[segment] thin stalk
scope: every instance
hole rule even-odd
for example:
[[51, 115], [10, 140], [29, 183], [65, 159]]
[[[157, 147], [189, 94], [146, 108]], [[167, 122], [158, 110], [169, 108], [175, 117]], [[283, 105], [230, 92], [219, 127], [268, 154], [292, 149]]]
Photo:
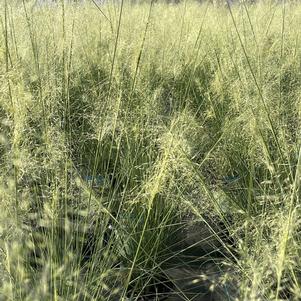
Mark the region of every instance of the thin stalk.
[[111, 31], [113, 34], [113, 26], [111, 21], [106, 15], [100, 7], [95, 0], [91, 0], [96, 7], [105, 18], [109, 23], [110, 25]]
[[[114, 71], [117, 54], [118, 44], [120, 36], [121, 23], [122, 19], [124, 3], [124, 0], [121, 0], [120, 7], [120, 9], [118, 21], [114, 47], [112, 62], [110, 71], [109, 82], [109, 87], [106, 99], [108, 103], [111, 97]], [[96, 150], [93, 162], [92, 173], [92, 177], [89, 189], [88, 205], [88, 212], [89, 213], [91, 208], [91, 202], [93, 194], [93, 188], [95, 180], [97, 169], [99, 163], [100, 157], [100, 149], [102, 133], [102, 132], [101, 128], [98, 132], [97, 137], [97, 141]], [[81, 239], [82, 243], [80, 247], [82, 253], [83, 250], [86, 233], [83, 233]], [[87, 214], [87, 217], [85, 218], [84, 225], [88, 222], [87, 218], [89, 214]], [[108, 177], [106, 173], [104, 181], [106, 181]], [[85, 298], [86, 300], [86, 295]]]
[[161, 182], [163, 178], [165, 171], [167, 167], [168, 159], [168, 152], [166, 151], [162, 159], [162, 164], [159, 172], [156, 176], [156, 179], [153, 188], [149, 197], [147, 209], [147, 214], [144, 223], [143, 227], [135, 254], [126, 281], [124, 285], [124, 292], [122, 297], [125, 298], [125, 296], [127, 292], [129, 284], [130, 284], [136, 263], [141, 250], [141, 247], [145, 232], [149, 221], [153, 203], [162, 183]]
[[[149, 8], [147, 20], [141, 44], [140, 49], [136, 63], [136, 65], [133, 80], [131, 91], [131, 96], [132, 96], [133, 91], [134, 91], [136, 80], [141, 59], [144, 48], [145, 43], [148, 29], [150, 23], [152, 10], [153, 6], [155, 0], [151, 0], [150, 6]], [[130, 98], [131, 101], [131, 97]]]
[[291, 194], [288, 210], [288, 215], [286, 219], [286, 225], [285, 230], [283, 236], [283, 245], [281, 251], [280, 257], [280, 261], [278, 265], [277, 278], [276, 301], [279, 300], [279, 296], [283, 274], [285, 262], [285, 258], [287, 253], [289, 240], [292, 234], [293, 222], [293, 215], [296, 205], [299, 202], [300, 188], [301, 162], [301, 147], [299, 147], [299, 152], [297, 166], [295, 173], [294, 178]]
[[18, 61], [20, 60], [19, 51], [17, 43], [17, 41], [15, 29], [15, 25], [13, 15], [13, 10], [11, 6], [11, 11], [10, 13], [11, 17], [10, 21], [11, 27], [11, 32], [12, 40], [14, 44], [15, 51], [16, 57]]
[[46, 103], [44, 99], [43, 91], [42, 86], [42, 79], [40, 66], [39, 59], [39, 54], [36, 39], [33, 30], [31, 20], [29, 16], [25, 2], [25, 0], [22, 0], [23, 7], [25, 14], [27, 25], [29, 32], [30, 41], [31, 43], [35, 66], [35, 70], [38, 77], [38, 85], [39, 99], [41, 103], [42, 108], [43, 122], [45, 138], [45, 148], [47, 151], [48, 139], [48, 129], [46, 111]]
[[285, 161], [282, 149], [280, 145], [279, 140], [277, 136], [275, 127], [272, 121], [268, 107], [264, 99], [261, 88], [260, 87], [251, 64], [250, 60], [244, 45], [241, 38], [231, 7], [231, 6], [227, 0], [227, 4], [233, 23], [242, 49], [247, 62], [248, 67], [250, 71], [252, 78], [257, 89], [265, 114], [266, 114], [270, 129], [279, 152], [282, 162], [285, 163]]
[[[15, 114], [13, 97], [12, 93], [12, 89], [10, 80], [9, 75], [10, 68], [9, 67], [9, 51], [8, 30], [8, 7], [7, 0], [5, 0], [4, 15], [4, 27], [5, 49], [5, 64], [8, 88], [9, 96], [9, 98], [11, 105], [13, 113], [13, 118], [15, 122], [16, 115]], [[15, 193], [15, 214], [16, 222], [18, 223], [19, 216], [19, 212], [18, 187], [18, 170], [17, 166], [14, 164], [14, 171]], [[14, 156], [16, 153], [16, 145], [13, 145], [13, 150]]]
[[[124, 4], [124, 0], [121, 0], [119, 17], [118, 20], [117, 29], [114, 47], [112, 64], [111, 67], [109, 79], [109, 88], [107, 96], [107, 102], [110, 100], [111, 96], [112, 87], [115, 64], [117, 53], [118, 44], [120, 35], [121, 22], [122, 18]], [[99, 129], [97, 140], [96, 152], [95, 154], [93, 167], [92, 178], [90, 188], [90, 192], [89, 196], [88, 205], [89, 211], [90, 209], [91, 203], [92, 189], [95, 180], [96, 172], [99, 161], [101, 138], [100, 140], [102, 131], [100, 130]], [[105, 180], [107, 179], [107, 175], [105, 175]]]
[[[281, 115], [282, 100], [283, 96], [282, 95], [282, 74], [283, 60], [284, 42], [285, 24], [285, 15], [286, 11], [285, 6], [285, 0], [282, 0], [282, 19], [281, 36], [281, 40], [280, 59], [280, 65], [279, 84], [279, 95], [278, 110], [280, 113]], [[279, 118], [279, 122], [281, 125], [282, 118]]]

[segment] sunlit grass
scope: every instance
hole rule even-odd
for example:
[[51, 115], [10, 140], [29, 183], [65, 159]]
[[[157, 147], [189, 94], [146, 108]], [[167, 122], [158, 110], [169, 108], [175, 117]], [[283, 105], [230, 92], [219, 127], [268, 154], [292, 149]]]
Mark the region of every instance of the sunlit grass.
[[164, 300], [231, 300], [297, 300], [301, 299], [300, 274], [300, 140], [301, 84], [299, 34], [301, 11], [299, 4], [267, 2], [252, 4], [242, 1], [235, 5], [212, 5], [210, 1], [199, 4], [188, 0], [176, 5], [155, 1], [134, 4], [127, 0], [101, 5], [96, 1], [69, 4], [63, 1], [39, 6], [33, 1], [15, 1], [1, 0], [0, 69], [0, 300], [26, 301], [43, 300]]

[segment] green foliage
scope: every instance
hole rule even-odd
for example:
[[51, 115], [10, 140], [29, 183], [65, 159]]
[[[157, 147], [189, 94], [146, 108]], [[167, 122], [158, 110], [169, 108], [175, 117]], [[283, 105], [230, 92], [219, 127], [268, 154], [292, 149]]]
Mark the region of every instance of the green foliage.
[[300, 58], [299, 35], [301, 7], [293, 2], [280, 5], [273, 2], [252, 4], [242, 2], [232, 6], [214, 6], [210, 1], [202, 4], [186, 0], [177, 5], [154, 1], [135, 4], [129, 0], [100, 5], [93, 1], [80, 4], [60, 2], [40, 6], [30, 1], [13, 2], [1, 0], [0, 61], [0, 300], [26, 301], [53, 300], [161, 300], [159, 296], [168, 295], [169, 300], [210, 300], [301, 300], [300, 251], [300, 118]]

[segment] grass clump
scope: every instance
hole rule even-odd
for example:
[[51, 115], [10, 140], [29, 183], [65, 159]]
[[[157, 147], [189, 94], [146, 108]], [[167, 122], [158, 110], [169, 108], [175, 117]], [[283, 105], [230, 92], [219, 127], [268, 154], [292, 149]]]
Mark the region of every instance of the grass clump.
[[11, 1], [1, 0], [0, 70], [0, 213], [0, 300], [26, 301], [31, 300], [215, 300], [300, 300], [300, 208], [299, 204], [300, 160], [300, 56], [298, 31], [301, 11], [300, 5], [292, 2], [250, 4], [245, 1], [227, 6], [185, 1], [176, 5], [155, 1], [136, 3], [125, 1], [100, 4], [96, 1], [77, 3], [63, 2], [38, 4], [33, 1]]

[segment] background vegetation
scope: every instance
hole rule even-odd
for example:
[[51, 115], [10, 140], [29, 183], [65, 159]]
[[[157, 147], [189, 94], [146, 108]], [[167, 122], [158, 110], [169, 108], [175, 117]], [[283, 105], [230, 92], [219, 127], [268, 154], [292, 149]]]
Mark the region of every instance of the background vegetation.
[[266, 1], [251, 5], [241, 2], [235, 5], [217, 7], [208, 2], [202, 4], [186, 1], [174, 6], [152, 1], [134, 5], [124, 0], [100, 6], [92, 0], [80, 5], [61, 2], [52, 5], [34, 6], [32, 1], [9, 1], [1, 0], [0, 66], [0, 213], [0, 300], [164, 300], [255, 300], [301, 300], [300, 267], [300, 174], [301, 52], [300, 44], [301, 10], [299, 5], [285, 1], [281, 4]]

